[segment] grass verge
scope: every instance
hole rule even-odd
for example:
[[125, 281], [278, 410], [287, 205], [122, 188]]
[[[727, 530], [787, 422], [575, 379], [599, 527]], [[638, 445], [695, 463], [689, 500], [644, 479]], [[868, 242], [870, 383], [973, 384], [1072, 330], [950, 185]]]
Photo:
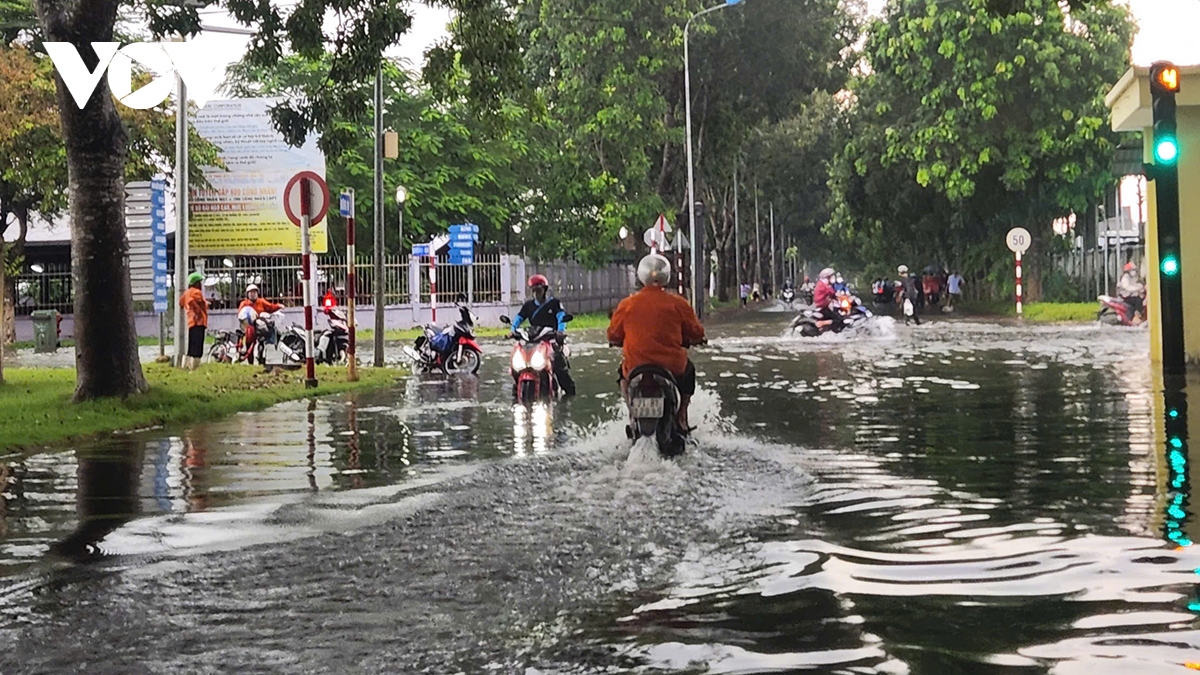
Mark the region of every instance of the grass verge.
[[76, 404], [70, 402], [75, 386], [75, 369], [20, 368], [4, 369], [6, 384], [0, 385], [0, 452], [93, 436], [105, 433], [167, 424], [195, 422], [246, 410], [259, 410], [283, 401], [359, 389], [382, 388], [394, 382], [399, 372], [391, 369], [359, 368], [360, 382], [347, 382], [345, 368], [319, 366], [316, 371], [320, 387], [306, 390], [302, 370], [267, 374], [257, 368], [215, 364], [205, 365], [191, 373], [160, 364], [144, 364], [143, 368], [150, 387], [149, 392], [124, 399], [105, 399]]
[[1036, 303], [1028, 305], [1023, 308], [1024, 318], [1029, 321], [1038, 323], [1083, 322], [1092, 322], [1096, 320], [1098, 304], [1094, 303]]
[[[1098, 307], [1096, 303], [1062, 303], [1041, 302], [1023, 305], [1023, 318], [1029, 322], [1040, 323], [1063, 323], [1068, 322], [1083, 323], [1095, 321]], [[1015, 305], [1012, 301], [976, 302], [962, 302], [959, 307], [961, 314], [973, 314], [977, 315], [1015, 317]]]

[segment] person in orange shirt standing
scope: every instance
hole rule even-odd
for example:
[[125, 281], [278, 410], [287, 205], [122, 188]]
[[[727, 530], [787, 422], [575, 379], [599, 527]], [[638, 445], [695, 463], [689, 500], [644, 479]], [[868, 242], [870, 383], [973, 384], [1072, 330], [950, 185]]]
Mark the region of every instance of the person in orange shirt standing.
[[207, 315], [208, 305], [201, 288], [204, 276], [201, 272], [194, 272], [187, 277], [188, 287], [180, 297], [179, 304], [186, 312], [188, 324], [187, 347], [186, 355], [182, 361], [182, 366], [189, 370], [195, 370], [198, 365], [203, 354], [203, 348], [207, 325]]
[[626, 388], [629, 373], [642, 365], [656, 365], [667, 369], [675, 376], [680, 392], [681, 401], [677, 419], [680, 429], [687, 433], [691, 428], [688, 423], [688, 406], [696, 388], [696, 370], [688, 356], [687, 347], [705, 341], [705, 332], [687, 301], [678, 295], [669, 293], [663, 288], [669, 283], [671, 270], [669, 261], [661, 255], [652, 254], [643, 258], [638, 264], [638, 278], [644, 287], [620, 302], [613, 314], [607, 332], [608, 343], [622, 346], [623, 360], [621, 368], [623, 394]]

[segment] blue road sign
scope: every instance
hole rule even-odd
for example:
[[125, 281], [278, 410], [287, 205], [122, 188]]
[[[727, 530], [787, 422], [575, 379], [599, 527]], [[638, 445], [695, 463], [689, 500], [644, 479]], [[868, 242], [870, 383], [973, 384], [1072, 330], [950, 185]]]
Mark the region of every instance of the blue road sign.
[[430, 244], [414, 244], [412, 247], [412, 255], [418, 257], [428, 257], [430, 254]]
[[451, 250], [469, 251], [473, 251], [474, 244], [471, 240], [465, 241], [455, 240], [450, 243]]
[[478, 236], [472, 233], [456, 232], [451, 232], [450, 237], [452, 241], [466, 241], [471, 242], [478, 241]]
[[467, 223], [465, 224], [459, 224], [451, 225], [449, 229], [452, 233], [457, 231], [462, 232], [479, 233], [479, 228], [476, 224]]
[[472, 265], [474, 260], [473, 252], [467, 251], [461, 251], [458, 249], [452, 249], [448, 259], [449, 264], [454, 265]]
[[352, 190], [347, 189], [340, 194], [339, 199], [339, 212], [342, 217], [354, 217], [354, 195]]
[[165, 313], [168, 307], [167, 286], [168, 277], [167, 270], [167, 239], [165, 231], [165, 181], [154, 179], [151, 183], [151, 202], [153, 206], [150, 219], [152, 248], [151, 253], [151, 258], [153, 277], [153, 302], [155, 313]]

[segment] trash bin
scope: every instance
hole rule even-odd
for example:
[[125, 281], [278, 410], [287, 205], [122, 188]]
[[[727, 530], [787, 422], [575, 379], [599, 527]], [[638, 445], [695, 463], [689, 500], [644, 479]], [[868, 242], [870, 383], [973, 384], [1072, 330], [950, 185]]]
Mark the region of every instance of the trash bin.
[[58, 318], [58, 310], [40, 310], [30, 313], [34, 331], [34, 352], [39, 353], [56, 352], [58, 344], [57, 326]]

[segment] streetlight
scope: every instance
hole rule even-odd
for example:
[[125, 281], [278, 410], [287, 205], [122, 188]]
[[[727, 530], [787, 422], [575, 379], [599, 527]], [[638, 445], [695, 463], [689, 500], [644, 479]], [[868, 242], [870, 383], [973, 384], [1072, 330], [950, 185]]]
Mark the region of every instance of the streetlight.
[[[722, 8], [739, 4], [743, 0], [727, 0], [722, 4], [714, 6], [692, 15], [685, 24], [684, 33], [685, 99], [685, 120], [687, 139], [686, 150], [688, 185], [688, 204], [696, 204], [694, 185], [692, 149], [690, 75], [688, 40], [688, 32], [692, 21], [699, 17]], [[699, 286], [700, 251], [703, 247], [703, 240], [697, 237], [695, 208], [689, 208], [690, 234], [692, 246], [692, 278], [691, 301], [698, 318], [702, 316], [702, 299], [697, 290]]]
[[402, 255], [404, 250], [403, 241], [403, 210], [408, 194], [407, 189], [403, 186], [397, 186], [395, 193], [395, 199], [398, 206], [399, 218], [398, 246]]

